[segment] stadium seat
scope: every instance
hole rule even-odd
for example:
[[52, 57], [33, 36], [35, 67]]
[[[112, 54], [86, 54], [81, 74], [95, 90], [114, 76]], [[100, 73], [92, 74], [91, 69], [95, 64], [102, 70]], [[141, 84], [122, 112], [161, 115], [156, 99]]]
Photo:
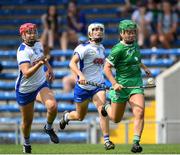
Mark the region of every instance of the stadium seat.
[[[55, 97], [57, 101], [73, 101], [74, 98], [72, 93], [58, 93], [60, 94], [55, 94]], [[3, 101], [11, 101], [11, 100], [15, 101], [16, 99], [16, 97], [15, 92], [5, 92], [5, 91], [1, 93], [0, 96], [0, 100]]]
[[[87, 135], [86, 131], [84, 132], [69, 132], [71, 133], [67, 132], [69, 133], [62, 132], [57, 134], [61, 142], [73, 142], [71, 143], [75, 142], [77, 143], [77, 142], [79, 143], [86, 142], [88, 138], [88, 133]], [[41, 132], [37, 132], [33, 133], [32, 131], [31, 136], [31, 141], [35, 143], [35, 142], [40, 143], [45, 142], [43, 143], [50, 142], [49, 136], [46, 134]]]
[[103, 9], [105, 8], [101, 9], [94, 8], [92, 9], [87, 9], [83, 10], [83, 13], [88, 14], [106, 14], [104, 15], [109, 14], [116, 14], [117, 11], [114, 9]]
[[[0, 112], [19, 112], [19, 108], [18, 104], [4, 104], [0, 105]], [[62, 103], [58, 104], [58, 112], [71, 111], [75, 110], [75, 105], [73, 104], [66, 103], [66, 102], [64, 103], [60, 102]], [[56, 99], [58, 100], [65, 101], [69, 100], [73, 100], [73, 94], [71, 93], [69, 94], [64, 94], [56, 95]], [[35, 112], [46, 112], [46, 108], [43, 104], [39, 103], [36, 103], [34, 108], [35, 110]], [[91, 112], [95, 112], [97, 111], [95, 105], [91, 103], [90, 105], [89, 103], [88, 111]], [[9, 96], [5, 98], [4, 100], [15, 100], [15, 94], [13, 93], [9, 93]], [[2, 100], [2, 96], [1, 95], [0, 100]], [[11, 95], [13, 96], [10, 97], [10, 94]]]
[[100, 22], [101, 23], [108, 24], [110, 20], [112, 24], [113, 23], [117, 23], [121, 20], [123, 19], [115, 18], [97, 18], [95, 19], [90, 19], [88, 20], [88, 24], [95, 22]]
[[15, 58], [16, 56], [16, 50], [0, 50], [0, 57], [3, 58]]
[[172, 55], [179, 56], [180, 54], [180, 49], [142, 49], [141, 52], [142, 55], [146, 56], [153, 55], [153, 54], [156, 55], [160, 56], [161, 55]]
[[20, 112], [18, 104], [6, 104], [4, 105], [0, 105], [0, 112]]
[[[180, 49], [158, 49], [155, 51], [151, 49], [141, 49], [141, 54], [144, 56], [150, 56], [154, 54], [159, 56], [160, 55], [166, 55], [164, 54], [170, 55], [168, 54], [178, 56], [180, 55]], [[73, 52], [73, 50], [61, 51], [63, 50], [52, 50], [51, 53], [51, 55], [55, 57], [59, 57], [63, 56], [71, 58], [70, 57], [72, 56]], [[3, 58], [16, 58], [16, 50], [0, 50], [0, 57]], [[108, 44], [113, 44], [117, 42], [117, 40], [113, 40], [109, 41], [108, 40], [104, 40], [105, 43]], [[111, 49], [106, 49], [107, 50], [105, 52], [106, 56], [110, 54]], [[114, 31], [116, 30], [111, 30]]]
[[[1, 61], [1, 65], [2, 64], [4, 69], [17, 69], [18, 67], [17, 62], [15, 61], [9, 60], [11, 61]], [[68, 67], [69, 65], [69, 61], [53, 61], [52, 66], [54, 68], [59, 68]]]
[[153, 66], [158, 67], [168, 67], [173, 65], [174, 61], [171, 59], [158, 59], [154, 60], [146, 59], [142, 59], [142, 61], [146, 66], [153, 67]]
[[[14, 90], [15, 88], [15, 82], [11, 82], [7, 81], [9, 82], [5, 81], [0, 81], [0, 90], [6, 90], [4, 91], [9, 90]], [[63, 88], [63, 84], [60, 82], [54, 82], [50, 84], [50, 88], [55, 89], [62, 89]]]
[[[16, 137], [16, 136], [15, 132], [0, 132], [0, 136], [1, 142], [0, 143], [15, 143]], [[18, 137], [18, 139], [19, 139], [19, 138]]]
[[11, 92], [4, 92], [0, 93], [0, 100], [3, 101], [8, 101], [12, 100], [15, 101], [16, 100], [16, 96], [14, 92], [13, 93]]
[[[0, 79], [10, 79], [8, 80], [12, 79], [16, 79], [18, 75], [18, 73], [17, 72], [14, 72], [10, 73], [0, 73]], [[59, 72], [56, 72], [55, 75], [56, 80], [57, 79], [61, 79], [65, 76], [69, 75], [71, 73], [68, 71], [63, 71]]]
[[[88, 133], [86, 131], [82, 132], [83, 131], [79, 132], [79, 131], [77, 132], [67, 132], [69, 133], [62, 132], [57, 134], [61, 142], [70, 142], [74, 143], [74, 142], [78, 143], [82, 143], [87, 142], [87, 140], [89, 137]], [[50, 144], [50, 139], [48, 135], [42, 132], [31, 132], [31, 142], [34, 143], [45, 143], [49, 142]], [[17, 136], [15, 132], [0, 132], [0, 136], [1, 142], [12, 143], [14, 143], [16, 139], [16, 135]], [[20, 142], [20, 136], [19, 134], [18, 139]]]
[[7, 81], [9, 82], [1, 81], [0, 82], [0, 90], [6, 90], [4, 91], [9, 90], [13, 90], [15, 86], [15, 82], [11, 82]]
[[[150, 69], [153, 77], [155, 77], [161, 73], [161, 69], [159, 68], [153, 68], [155, 69]], [[144, 71], [142, 71], [142, 74], [145, 78], [146, 75]]]
[[[0, 30], [0, 34], [1, 36], [4, 35], [18, 35], [19, 34], [17, 30]], [[1, 14], [1, 10], [0, 12]]]

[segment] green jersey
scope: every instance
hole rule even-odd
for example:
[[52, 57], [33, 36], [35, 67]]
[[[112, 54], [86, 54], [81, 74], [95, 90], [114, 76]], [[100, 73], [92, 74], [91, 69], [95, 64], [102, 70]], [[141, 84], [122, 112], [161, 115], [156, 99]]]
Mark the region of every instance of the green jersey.
[[[139, 46], [135, 43], [131, 45], [127, 45], [123, 44], [120, 42], [113, 47], [110, 54], [107, 59], [108, 62], [112, 65], [113, 65], [116, 70], [116, 81], [124, 86], [141, 86], [143, 83], [141, 75], [141, 70], [140, 66], [141, 62], [141, 58]], [[143, 94], [144, 92], [145, 91], [141, 88], [138, 88], [134, 89], [123, 89], [120, 91], [118, 91], [110, 90], [110, 97], [112, 102], [115, 103], [124, 103], [129, 100], [130, 96], [133, 94]]]
[[131, 45], [126, 45], [120, 42], [121, 43], [116, 44], [112, 49], [109, 56], [108, 55], [107, 61], [112, 65], [113, 65], [116, 70], [116, 78], [119, 82], [120, 79], [131, 78], [140, 78], [141, 76], [141, 70], [140, 66], [141, 62], [141, 56], [139, 46], [135, 43]]

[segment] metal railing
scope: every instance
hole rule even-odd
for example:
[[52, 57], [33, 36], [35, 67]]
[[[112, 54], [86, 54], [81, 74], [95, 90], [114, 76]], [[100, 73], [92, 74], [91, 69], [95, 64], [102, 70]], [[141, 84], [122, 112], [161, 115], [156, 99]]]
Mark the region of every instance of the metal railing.
[[[100, 135], [98, 134], [100, 131], [100, 127], [99, 122], [98, 120], [94, 120], [88, 123], [82, 122], [73, 122], [64, 130], [67, 131], [84, 131], [86, 132], [88, 136], [87, 137], [86, 143], [92, 144], [96, 144], [99, 143], [99, 139]], [[180, 120], [164, 120], [160, 121], [145, 121], [145, 124], [156, 124], [157, 126], [156, 130], [159, 128], [161, 130], [161, 134], [159, 135], [161, 140], [159, 142], [157, 141], [156, 143], [168, 143], [168, 126], [172, 125], [179, 126], [180, 126]], [[19, 144], [22, 143], [22, 138], [18, 138], [21, 137], [22, 137], [20, 130], [20, 123], [18, 122], [13, 122], [15, 123], [9, 122], [0, 122], [0, 131], [10, 131], [14, 132], [15, 136], [14, 142], [15, 144]], [[125, 140], [124, 138], [125, 144], [127, 144], [129, 143], [129, 125], [133, 123], [133, 121], [129, 120], [125, 120], [123, 121], [119, 122], [125, 126], [124, 134]], [[33, 123], [32, 128], [32, 133], [34, 129], [35, 130], [41, 130], [42, 132], [42, 128], [40, 128], [44, 125], [41, 123]], [[110, 124], [110, 128], [113, 129], [117, 128], [119, 123], [116, 124], [111, 122]], [[56, 131], [61, 132], [59, 129], [59, 125], [56, 121], [54, 124], [54, 129], [55, 127]]]

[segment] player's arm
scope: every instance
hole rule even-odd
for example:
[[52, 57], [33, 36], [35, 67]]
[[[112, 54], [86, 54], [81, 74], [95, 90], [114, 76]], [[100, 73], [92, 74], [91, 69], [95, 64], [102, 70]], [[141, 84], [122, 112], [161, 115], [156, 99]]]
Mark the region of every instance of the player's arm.
[[53, 81], [55, 77], [54, 76], [53, 70], [51, 66], [48, 61], [45, 63], [45, 64], [47, 68], [46, 75], [47, 80], [49, 81]]
[[119, 48], [116, 47], [118, 46], [114, 46], [111, 51], [110, 54], [106, 59], [105, 65], [104, 67], [104, 71], [107, 78], [108, 78], [112, 85], [114, 90], [117, 91], [121, 90], [123, 86], [122, 85], [118, 83], [113, 75], [112, 71], [112, 67], [115, 67], [115, 65], [118, 61], [119, 63], [119, 56], [118, 58]]
[[29, 62], [25, 62], [20, 64], [20, 69], [25, 77], [26, 78], [28, 78], [32, 76], [41, 66], [45, 64], [45, 61], [42, 60], [38, 61], [35, 65], [31, 66]]
[[113, 66], [107, 61], [106, 60], [104, 67], [104, 72], [107, 78], [108, 78], [112, 85], [116, 84], [117, 82], [114, 77], [111, 69], [112, 69]]
[[79, 57], [77, 53], [75, 53], [71, 59], [69, 66], [72, 71], [74, 71], [72, 72], [76, 74], [75, 75], [79, 76], [79, 83], [81, 84], [85, 84], [86, 82], [85, 78], [83, 74], [79, 69], [77, 65], [79, 61]]
[[151, 72], [148, 68], [147, 66], [142, 63], [141, 62], [140, 66], [145, 72], [147, 76], [150, 76], [148, 77], [152, 76]]

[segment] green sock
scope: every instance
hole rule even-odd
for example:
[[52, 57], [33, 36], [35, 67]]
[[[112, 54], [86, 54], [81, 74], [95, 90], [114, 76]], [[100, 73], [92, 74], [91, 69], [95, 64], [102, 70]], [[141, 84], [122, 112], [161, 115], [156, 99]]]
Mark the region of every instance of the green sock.
[[133, 141], [134, 145], [135, 143], [139, 143], [140, 141], [140, 136], [138, 135], [134, 135]]

